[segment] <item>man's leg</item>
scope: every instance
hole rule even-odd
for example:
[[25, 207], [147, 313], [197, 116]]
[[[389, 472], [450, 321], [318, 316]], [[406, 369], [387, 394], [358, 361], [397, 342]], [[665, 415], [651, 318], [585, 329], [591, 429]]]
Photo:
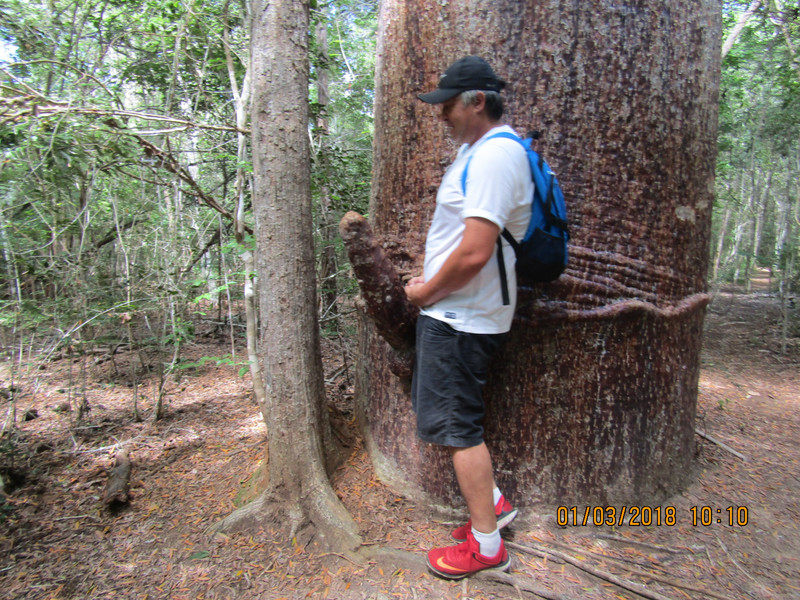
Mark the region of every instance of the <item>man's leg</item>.
[[494, 482], [491, 458], [485, 443], [467, 448], [451, 448], [453, 463], [457, 478], [462, 494], [466, 501], [473, 527], [478, 531], [484, 533], [492, 533], [497, 529], [497, 525], [493, 495]]
[[485, 569], [506, 571], [510, 565], [510, 560], [497, 528], [493, 497], [493, 481], [491, 461], [486, 445], [482, 443], [477, 446], [465, 448], [450, 448], [460, 488], [470, 510], [471, 522], [465, 535], [465, 540], [457, 545], [440, 548], [435, 548], [428, 552], [428, 567], [440, 576], [450, 579], [459, 579]]
[[485, 569], [507, 570], [511, 563], [497, 528], [493, 495], [494, 486], [491, 460], [483, 439], [482, 419], [485, 413], [480, 391], [486, 380], [489, 359], [499, 343], [501, 336], [467, 334], [456, 331], [446, 323], [421, 315], [418, 324], [417, 361], [412, 389], [412, 405], [417, 415], [418, 435], [424, 441], [449, 448], [462, 492], [475, 523], [471, 521], [464, 527], [464, 538], [457, 545], [431, 549], [428, 553], [428, 565], [434, 573], [449, 579], [458, 579]]

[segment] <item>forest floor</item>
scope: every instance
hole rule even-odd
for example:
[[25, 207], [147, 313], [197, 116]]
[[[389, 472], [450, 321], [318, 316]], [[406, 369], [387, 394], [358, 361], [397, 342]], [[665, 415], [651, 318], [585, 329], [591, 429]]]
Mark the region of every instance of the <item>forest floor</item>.
[[[84, 368], [69, 359], [52, 360], [17, 382], [17, 430], [0, 450], [0, 467], [9, 496], [0, 500], [0, 599], [329, 599], [344, 600], [536, 598], [595, 599], [616, 598], [693, 599], [800, 598], [800, 341], [796, 330], [786, 354], [781, 353], [778, 300], [764, 291], [747, 295], [731, 290], [720, 292], [708, 311], [696, 426], [730, 449], [697, 436], [696, 473], [690, 486], [660, 506], [660, 526], [558, 526], [556, 514], [546, 511], [521, 515], [505, 534], [513, 563], [505, 583], [485, 575], [455, 583], [435, 578], [424, 569], [424, 552], [429, 546], [446, 544], [452, 524], [434, 521], [426, 511], [377, 482], [352, 423], [352, 371], [337, 340], [327, 340], [325, 348], [329, 395], [349, 425], [351, 458], [335, 474], [335, 488], [361, 527], [365, 544], [407, 550], [420, 557], [417, 566], [376, 561], [355, 562], [335, 552], [318, 550], [263, 529], [249, 534], [209, 537], [205, 529], [232, 511], [237, 492], [255, 469], [264, 447], [265, 431], [250, 393], [249, 378], [237, 376], [237, 367], [208, 364], [184, 371], [180, 382], [170, 387], [166, 417], [156, 423], [149, 419], [154, 378], [138, 386], [143, 422], [132, 420], [133, 396], [126, 356]], [[118, 449], [125, 447], [134, 463], [129, 504], [111, 511], [101, 503], [107, 473]], [[227, 353], [225, 340], [208, 339], [185, 349], [193, 359]], [[91, 410], [78, 426], [74, 408], [84, 393]], [[23, 421], [23, 414], [32, 408], [39, 416]]]

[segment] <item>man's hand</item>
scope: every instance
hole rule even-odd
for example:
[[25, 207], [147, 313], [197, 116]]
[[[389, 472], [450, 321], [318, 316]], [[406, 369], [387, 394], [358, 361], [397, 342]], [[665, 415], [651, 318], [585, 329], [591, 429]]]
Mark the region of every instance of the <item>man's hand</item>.
[[404, 289], [410, 303], [419, 307], [425, 306], [426, 295], [425, 292], [425, 282], [423, 277], [419, 276], [411, 279], [406, 285]]
[[497, 225], [483, 218], [471, 217], [466, 219], [464, 232], [461, 242], [449, 256], [442, 267], [431, 280], [426, 281], [421, 277], [412, 278], [405, 287], [406, 296], [413, 305], [421, 307], [432, 305], [464, 286], [479, 272], [492, 256], [500, 229]]

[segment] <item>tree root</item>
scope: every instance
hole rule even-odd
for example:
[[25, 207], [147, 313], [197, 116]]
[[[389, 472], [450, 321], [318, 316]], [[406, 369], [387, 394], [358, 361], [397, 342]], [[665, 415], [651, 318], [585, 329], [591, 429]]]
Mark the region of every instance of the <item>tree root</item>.
[[487, 581], [504, 584], [548, 600], [577, 600], [570, 597], [556, 593], [531, 583], [522, 578], [516, 577], [512, 574], [500, 572], [489, 572], [486, 571], [478, 573], [471, 579]]
[[285, 530], [287, 539], [291, 539], [298, 536], [306, 537], [305, 543], [313, 539], [323, 548], [353, 556], [362, 543], [357, 526], [350, 515], [332, 491], [328, 494], [322, 485], [322, 489], [308, 490], [299, 502], [293, 502], [278, 490], [267, 489], [250, 503], [239, 508], [221, 520], [208, 527], [205, 532], [208, 536], [254, 530], [264, 525], [272, 525], [281, 530]]

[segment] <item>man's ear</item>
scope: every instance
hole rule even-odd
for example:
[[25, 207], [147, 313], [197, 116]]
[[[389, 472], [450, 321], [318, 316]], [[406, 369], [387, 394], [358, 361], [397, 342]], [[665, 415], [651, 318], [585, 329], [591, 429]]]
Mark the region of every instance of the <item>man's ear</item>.
[[476, 112], [479, 112], [485, 109], [486, 103], [486, 97], [485, 93], [481, 91], [477, 91], [473, 104], [477, 108]]
[[472, 102], [470, 106], [475, 106], [475, 112], [478, 113], [482, 111], [486, 106], [486, 94], [480, 91], [476, 91], [475, 95], [472, 99]]

